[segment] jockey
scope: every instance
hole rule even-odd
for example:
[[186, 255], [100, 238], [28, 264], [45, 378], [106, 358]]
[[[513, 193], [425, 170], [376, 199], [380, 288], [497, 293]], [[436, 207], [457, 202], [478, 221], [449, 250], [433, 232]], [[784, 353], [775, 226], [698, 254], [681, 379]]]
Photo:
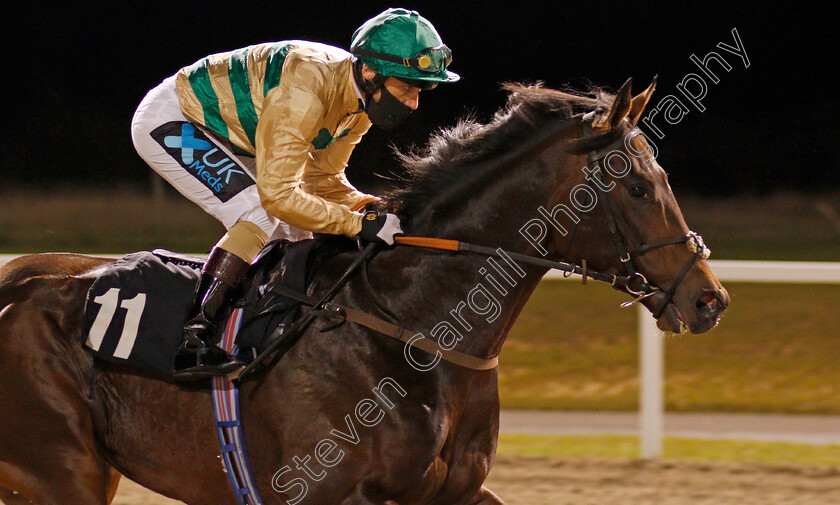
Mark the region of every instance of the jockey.
[[227, 232], [209, 253], [197, 290], [193, 312], [184, 330], [184, 341], [176, 363], [175, 378], [187, 379], [230, 372], [242, 365], [217, 346], [217, 325], [253, 259], [269, 239], [302, 240], [316, 233], [339, 234], [391, 245], [402, 231], [396, 214], [364, 213], [365, 204], [379, 200], [352, 187], [344, 172], [353, 149], [372, 124], [391, 129], [418, 107], [420, 91], [433, 89], [440, 82], [456, 82], [460, 77], [447, 69], [452, 55], [431, 23], [413, 10], [389, 9], [364, 23], [353, 35], [350, 52], [323, 44], [296, 40], [260, 44], [204, 58], [169, 77], [145, 96], [132, 119], [132, 138], [137, 151], [150, 166], [185, 196], [223, 223]]

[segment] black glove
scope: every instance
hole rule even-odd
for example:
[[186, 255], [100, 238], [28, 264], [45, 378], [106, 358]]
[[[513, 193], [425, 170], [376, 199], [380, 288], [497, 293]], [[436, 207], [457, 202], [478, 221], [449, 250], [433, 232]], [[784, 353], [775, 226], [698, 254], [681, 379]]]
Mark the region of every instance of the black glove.
[[404, 234], [401, 228], [399, 219], [395, 214], [389, 213], [385, 213], [381, 214], [374, 211], [364, 213], [362, 221], [362, 228], [358, 235], [359, 237], [368, 242], [377, 242], [389, 245], [393, 245], [395, 236]]

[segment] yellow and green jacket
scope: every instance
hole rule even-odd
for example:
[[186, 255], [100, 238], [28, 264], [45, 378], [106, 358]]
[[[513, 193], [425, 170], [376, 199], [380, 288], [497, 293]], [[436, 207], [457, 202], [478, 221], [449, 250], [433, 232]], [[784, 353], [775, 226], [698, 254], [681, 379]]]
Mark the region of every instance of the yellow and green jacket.
[[315, 232], [355, 236], [361, 229], [361, 214], [352, 211], [377, 198], [359, 191], [350, 184], [344, 172], [353, 149], [371, 126], [353, 78], [351, 54], [338, 48], [307, 41], [284, 41], [256, 45], [229, 52], [212, 55], [178, 71], [176, 81], [181, 109], [190, 120], [202, 125], [242, 149], [256, 156], [257, 186], [263, 206], [268, 213], [296, 227]]

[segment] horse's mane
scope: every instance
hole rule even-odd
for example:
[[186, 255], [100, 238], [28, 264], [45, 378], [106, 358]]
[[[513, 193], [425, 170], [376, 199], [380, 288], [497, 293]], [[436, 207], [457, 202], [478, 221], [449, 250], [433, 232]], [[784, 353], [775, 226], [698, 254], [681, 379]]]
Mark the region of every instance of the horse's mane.
[[597, 87], [591, 87], [585, 93], [569, 89], [561, 91], [542, 87], [541, 83], [530, 85], [508, 83], [503, 85], [503, 89], [508, 92], [507, 103], [485, 124], [470, 116], [460, 119], [456, 125], [436, 131], [423, 149], [413, 149], [407, 152], [396, 152], [408, 175], [407, 186], [391, 193], [388, 199], [397, 204], [402, 215], [410, 216], [426, 206], [446, 188], [461, 186], [480, 176], [481, 163], [507, 152], [560, 121], [566, 121], [582, 112], [595, 111], [599, 113], [607, 111], [614, 100], [614, 96]]

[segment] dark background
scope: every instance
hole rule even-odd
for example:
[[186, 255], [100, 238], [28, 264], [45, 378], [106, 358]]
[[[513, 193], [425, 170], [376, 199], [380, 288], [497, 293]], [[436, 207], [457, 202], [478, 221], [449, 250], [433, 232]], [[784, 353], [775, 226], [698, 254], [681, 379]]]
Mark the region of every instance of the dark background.
[[[824, 192], [840, 188], [838, 165], [837, 30], [829, 11], [795, 2], [783, 12], [773, 3], [731, 2], [718, 4], [574, 2], [421, 2], [275, 2], [115, 2], [19, 3], [3, 14], [2, 156], [5, 187], [70, 186], [74, 184], [149, 186], [150, 171], [132, 148], [128, 127], [134, 110], [146, 92], [166, 77], [206, 55], [262, 42], [298, 38], [323, 42], [346, 48], [356, 27], [388, 6], [412, 7], [431, 20], [455, 54], [452, 69], [462, 75], [462, 81], [422, 94], [420, 108], [405, 126], [389, 133], [373, 128], [356, 150], [348, 174], [363, 190], [389, 183], [359, 167], [384, 175], [400, 171], [388, 146], [403, 148], [424, 144], [429, 134], [469, 113], [486, 121], [505, 101], [499, 82], [543, 80], [549, 87], [584, 86], [589, 81], [615, 90], [631, 76], [639, 93], [657, 73], [660, 81], [652, 105], [671, 93], [683, 99], [674, 86], [689, 72], [699, 72], [688, 57], [718, 51], [734, 68], [729, 72], [719, 70], [720, 84], [710, 84], [703, 114], [693, 108], [677, 126], [658, 121], [666, 137], [656, 142], [675, 191], [711, 195], [787, 191]], [[736, 27], [751, 63], [747, 69], [736, 55], [715, 48], [718, 41], [733, 45], [732, 29]]]

